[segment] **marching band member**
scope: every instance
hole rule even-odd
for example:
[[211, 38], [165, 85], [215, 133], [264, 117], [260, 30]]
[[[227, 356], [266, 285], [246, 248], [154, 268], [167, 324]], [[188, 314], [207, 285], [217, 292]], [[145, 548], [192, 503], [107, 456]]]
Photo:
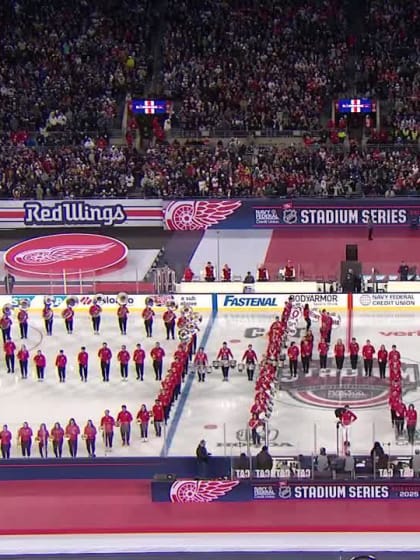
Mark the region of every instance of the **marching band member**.
[[136, 375], [136, 379], [139, 380], [143, 381], [144, 379], [144, 367], [145, 355], [145, 351], [142, 349], [141, 344], [137, 344], [133, 354], [133, 360], [135, 365]]
[[152, 308], [148, 305], [143, 309], [142, 313], [142, 317], [144, 321], [144, 325], [146, 333], [146, 337], [150, 338], [151, 336], [152, 338], [153, 323], [153, 319], [155, 314]]
[[67, 305], [67, 307], [63, 310], [62, 315], [62, 316], [64, 320], [66, 330], [68, 334], [72, 334], [73, 333], [74, 311], [72, 307], [73, 306]]
[[127, 306], [127, 304], [120, 304], [117, 310], [118, 323], [119, 325], [120, 331], [122, 335], [126, 335], [127, 327], [128, 316], [130, 312]]
[[76, 422], [74, 418], [70, 418], [69, 422], [65, 430], [65, 436], [68, 441], [68, 446], [70, 455], [73, 459], [77, 457], [78, 441], [78, 437], [80, 433], [80, 429]]
[[0, 443], [2, 458], [5, 459], [10, 459], [10, 453], [12, 437], [13, 437], [12, 434], [8, 428], [6, 424], [2, 426], [4, 427], [0, 433]]
[[102, 307], [101, 307], [96, 299], [94, 299], [92, 304], [89, 309], [89, 314], [91, 317], [94, 334], [99, 334], [101, 319]]
[[32, 437], [33, 433], [28, 423], [29, 422], [24, 422], [22, 426], [18, 432], [18, 444], [21, 446], [22, 456], [29, 458], [31, 454]]
[[178, 318], [177, 322], [177, 326], [178, 332], [183, 329], [187, 327], [187, 319], [185, 313], [185, 311], [181, 311], [180, 315]]
[[229, 375], [229, 360], [233, 359], [233, 355], [230, 349], [227, 345], [227, 342], [223, 342], [222, 346], [219, 351], [217, 357], [217, 359], [222, 361], [222, 365], [223, 381], [228, 381]]
[[84, 429], [82, 438], [85, 439], [88, 456], [94, 458], [96, 449], [96, 437], [97, 431], [94, 425], [92, 420], [88, 420], [86, 425]]
[[98, 356], [100, 360], [100, 364], [103, 382], [109, 382], [110, 366], [111, 361], [112, 357], [112, 352], [105, 341], [102, 346], [98, 352]]
[[106, 450], [111, 451], [112, 449], [114, 433], [115, 419], [110, 415], [110, 411], [108, 409], [104, 411], [104, 415], [101, 419], [100, 424], [101, 431], [102, 429], [105, 448]]
[[136, 419], [140, 427], [140, 432], [141, 438], [143, 442], [147, 442], [148, 438], [148, 429], [150, 418], [150, 414], [145, 404], [142, 404], [137, 414]]
[[37, 377], [38, 381], [43, 381], [44, 379], [44, 373], [46, 365], [46, 358], [44, 354], [43, 355], [41, 350], [38, 350], [34, 358], [34, 360], [36, 368]]
[[242, 357], [242, 361], [245, 361], [247, 372], [248, 380], [252, 382], [254, 374], [255, 368], [255, 367], [258, 361], [257, 356], [251, 344], [249, 344]]
[[60, 383], [64, 383], [66, 379], [66, 370], [67, 358], [64, 353], [64, 350], [60, 350], [56, 358], [55, 364], [57, 368], [57, 371]]
[[178, 349], [175, 351], [174, 356], [178, 358], [181, 363], [183, 364], [182, 379], [183, 381], [188, 371], [189, 354], [188, 353], [186, 349], [186, 343], [182, 343], [178, 345]]
[[18, 350], [17, 354], [17, 358], [19, 362], [20, 370], [22, 379], [27, 379], [28, 373], [28, 369], [29, 353], [25, 345], [22, 345], [20, 349]]
[[177, 399], [181, 391], [182, 377], [183, 365], [177, 357], [174, 357], [174, 361], [171, 364], [169, 374], [173, 382], [174, 388], [174, 395], [175, 399]]
[[5, 360], [7, 369], [7, 373], [14, 373], [15, 371], [15, 353], [16, 347], [15, 343], [11, 340], [10, 339], [5, 342], [4, 341], [4, 346]]
[[50, 437], [51, 442], [52, 440], [53, 450], [54, 454], [56, 458], [62, 458], [62, 453], [64, 438], [64, 430], [61, 426], [59, 422], [56, 422], [51, 430]]
[[151, 351], [150, 355], [151, 355], [153, 367], [155, 374], [155, 381], [161, 381], [162, 379], [163, 359], [165, 355], [165, 350], [161, 347], [159, 342], [156, 342], [155, 347]]
[[162, 431], [162, 424], [164, 420], [164, 409], [162, 404], [160, 400], [156, 399], [152, 409], [153, 422], [154, 426], [155, 432], [156, 437], [161, 437]]
[[82, 346], [80, 351], [78, 354], [77, 359], [79, 368], [79, 372], [80, 378], [82, 382], [87, 382], [88, 372], [88, 359], [89, 359], [87, 351], [85, 346]]
[[17, 318], [19, 325], [20, 335], [21, 339], [27, 339], [28, 335], [28, 312], [24, 309], [21, 307], [18, 313]]
[[11, 331], [12, 321], [10, 316], [8, 313], [4, 313], [1, 318], [0, 321], [0, 327], [2, 332], [3, 342], [4, 343], [11, 338]]
[[120, 432], [122, 440], [122, 446], [130, 446], [131, 423], [133, 420], [132, 414], [128, 411], [126, 405], [122, 405], [121, 410], [118, 414], [116, 421], [116, 425], [120, 427]]
[[37, 435], [35, 439], [38, 444], [39, 451], [41, 458], [48, 458], [48, 447], [49, 433], [45, 423], [42, 423], [37, 431]]
[[169, 340], [170, 338], [175, 339], [175, 328], [176, 316], [172, 308], [168, 308], [164, 313], [163, 316], [163, 320], [165, 325], [166, 333], [166, 339]]
[[128, 377], [128, 366], [130, 359], [130, 354], [127, 350], [126, 346], [122, 345], [120, 350], [117, 355], [117, 359], [120, 364], [120, 371], [121, 377], [123, 381], [127, 381]]
[[54, 312], [50, 304], [45, 304], [42, 312], [42, 316], [44, 320], [45, 330], [47, 335], [50, 336], [52, 335], [53, 322], [54, 316]]
[[197, 368], [198, 380], [200, 382], [205, 382], [206, 370], [207, 365], [208, 367], [208, 359], [207, 355], [204, 351], [204, 347], [200, 347], [197, 352], [195, 356], [194, 363]]

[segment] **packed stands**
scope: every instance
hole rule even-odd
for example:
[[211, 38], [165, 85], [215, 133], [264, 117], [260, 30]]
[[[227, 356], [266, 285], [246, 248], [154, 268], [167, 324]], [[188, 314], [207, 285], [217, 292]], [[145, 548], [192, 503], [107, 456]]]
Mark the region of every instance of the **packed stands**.
[[341, 3], [333, 1], [316, 3], [303, 0], [276, 1], [261, 3], [255, 0], [224, 2], [220, 0], [185, 0], [181, 2], [169, 0], [167, 26], [164, 42], [164, 59], [163, 80], [167, 94], [183, 101], [174, 125], [187, 129], [214, 128], [227, 128], [235, 130], [259, 130], [264, 128], [282, 130], [313, 130], [320, 128], [320, 115], [327, 99], [345, 88], [345, 65], [347, 57], [346, 25]]

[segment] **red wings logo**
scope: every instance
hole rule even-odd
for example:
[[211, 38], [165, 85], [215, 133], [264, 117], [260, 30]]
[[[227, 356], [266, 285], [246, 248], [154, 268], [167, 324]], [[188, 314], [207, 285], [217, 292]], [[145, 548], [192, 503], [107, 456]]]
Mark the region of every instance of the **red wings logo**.
[[165, 211], [165, 225], [168, 230], [177, 230], [192, 231], [205, 230], [213, 226], [218, 224], [229, 216], [237, 209], [241, 206], [241, 202], [228, 200], [214, 201], [176, 201], [169, 203]]
[[48, 266], [52, 263], [56, 263], [64, 261], [70, 261], [87, 257], [103, 253], [114, 247], [115, 243], [106, 243], [104, 244], [79, 246], [81, 245], [68, 245], [58, 246], [42, 249], [34, 249], [20, 252], [15, 255], [15, 261], [19, 264], [31, 264], [44, 265]]
[[233, 488], [239, 484], [239, 481], [219, 480], [211, 480], [199, 481], [185, 480], [183, 481], [177, 481], [171, 486], [170, 493], [170, 501], [173, 503], [207, 503], [217, 500], [230, 492]]

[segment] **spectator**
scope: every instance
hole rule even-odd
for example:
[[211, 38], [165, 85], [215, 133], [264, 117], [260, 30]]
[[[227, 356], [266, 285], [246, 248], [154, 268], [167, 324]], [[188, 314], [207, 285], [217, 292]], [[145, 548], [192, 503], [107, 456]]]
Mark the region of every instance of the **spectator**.
[[198, 476], [203, 479], [207, 478], [208, 474], [208, 468], [209, 458], [211, 454], [207, 451], [206, 444], [205, 440], [201, 440], [196, 450], [196, 454], [198, 470]]
[[416, 478], [420, 477], [420, 449], [416, 449], [414, 455], [411, 460], [411, 467], [413, 471], [413, 473]]
[[8, 295], [13, 294], [13, 291], [16, 280], [14, 276], [9, 272], [7, 272], [4, 278], [4, 282], [5, 292]]
[[273, 460], [270, 454], [266, 445], [264, 445], [261, 450], [256, 456], [256, 460], [255, 465], [257, 470], [271, 471], [273, 467]]
[[319, 455], [315, 458], [315, 465], [317, 473], [324, 476], [330, 474], [331, 470], [331, 466], [329, 458], [326, 453], [326, 451], [325, 447], [321, 447]]

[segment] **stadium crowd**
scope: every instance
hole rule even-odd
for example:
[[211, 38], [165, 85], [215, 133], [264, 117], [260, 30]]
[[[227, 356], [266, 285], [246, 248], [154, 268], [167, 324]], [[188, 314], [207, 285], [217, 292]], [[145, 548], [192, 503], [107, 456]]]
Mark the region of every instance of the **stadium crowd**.
[[216, 145], [178, 142], [157, 144], [140, 153], [129, 147], [108, 146], [106, 138], [95, 140], [88, 138], [79, 146], [60, 146], [39, 150], [21, 144], [3, 143], [0, 147], [0, 196], [4, 198], [26, 199], [63, 198], [114, 198], [131, 196], [172, 198], [195, 197], [257, 197], [278, 195], [291, 197], [302, 196], [339, 197], [383, 195], [387, 197], [416, 194], [420, 186], [419, 157], [416, 151], [407, 147], [401, 149], [383, 150], [377, 147], [363, 152], [354, 147], [347, 151], [316, 144], [309, 147], [284, 147], [247, 145], [234, 140]]
[[187, 129], [197, 129], [210, 127], [253, 130], [267, 128], [282, 130], [312, 130], [320, 128], [320, 115], [328, 98], [346, 89], [345, 65], [348, 53], [344, 13], [340, 3], [335, 0], [315, 3], [304, 0], [275, 1], [262, 4], [256, 0], [239, 1], [227, 3], [220, 0], [205, 0], [198, 3], [194, 0], [170, 1], [164, 45], [164, 61], [163, 78], [166, 94], [183, 99], [182, 106], [176, 117], [175, 124]]
[[52, 3], [45, 0], [5, 0], [0, 7], [0, 121], [0, 130], [11, 132], [36, 130], [46, 137], [52, 133], [63, 132], [67, 140], [76, 132], [91, 130], [108, 130], [116, 115], [118, 97], [134, 86], [138, 87], [145, 82], [147, 69], [146, 40], [148, 20], [145, 11], [148, 0], [113, 2], [74, 0], [70, 3], [63, 0], [58, 0]]

